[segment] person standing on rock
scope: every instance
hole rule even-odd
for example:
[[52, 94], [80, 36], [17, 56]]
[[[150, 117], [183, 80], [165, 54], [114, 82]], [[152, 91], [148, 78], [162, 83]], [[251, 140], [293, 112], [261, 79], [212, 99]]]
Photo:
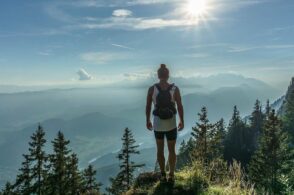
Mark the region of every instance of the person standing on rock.
[[[157, 150], [157, 159], [161, 172], [161, 181], [174, 182], [174, 174], [176, 162], [176, 153], [175, 149], [177, 136], [177, 131], [183, 130], [184, 126], [184, 113], [181, 98], [180, 91], [178, 87], [174, 84], [170, 84], [168, 81], [169, 77], [169, 70], [165, 64], [161, 64], [157, 72], [158, 76], [159, 82], [153, 85], [149, 88], [147, 96], [146, 109], [146, 126], [150, 131], [154, 130], [156, 140]], [[169, 155], [168, 154], [169, 173], [167, 177], [165, 167], [164, 144], [164, 139], [166, 136]], [[153, 124], [150, 118], [152, 106], [152, 102], [154, 106], [153, 115]], [[176, 120], [177, 112], [179, 117], [179, 121], [178, 126]]]

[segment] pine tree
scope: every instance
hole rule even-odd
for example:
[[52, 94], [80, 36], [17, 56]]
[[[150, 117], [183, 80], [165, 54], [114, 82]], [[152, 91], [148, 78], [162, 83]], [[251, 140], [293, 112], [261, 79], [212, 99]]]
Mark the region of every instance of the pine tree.
[[119, 159], [120, 163], [120, 171], [116, 177], [117, 178], [112, 178], [110, 179], [112, 183], [112, 187], [108, 188], [108, 189], [111, 193], [116, 192], [124, 192], [130, 189], [130, 188], [133, 183], [134, 177], [134, 173], [135, 169], [144, 166], [143, 164], [136, 164], [132, 161], [131, 160], [131, 155], [134, 154], [139, 154], [139, 151], [136, 149], [140, 146], [139, 145], [135, 145], [135, 140], [133, 136], [131, 131], [127, 128], [126, 128], [123, 135], [122, 140], [123, 141], [122, 148], [117, 157]]
[[201, 113], [198, 113], [199, 118], [199, 122], [196, 122], [196, 126], [192, 128], [192, 132], [191, 134], [195, 142], [195, 146], [192, 153], [192, 157], [193, 159], [201, 161], [203, 164], [207, 165], [210, 159], [211, 155], [209, 149], [209, 142], [211, 138], [211, 131], [213, 131], [214, 126], [209, 121], [207, 117], [207, 111], [206, 107], [201, 108]]
[[264, 116], [262, 112], [262, 108], [261, 104], [259, 100], [256, 100], [254, 107], [254, 109], [252, 113], [251, 112], [250, 120], [250, 124], [251, 128], [255, 130], [257, 132], [261, 132], [261, 129], [263, 125], [263, 122]]
[[285, 100], [285, 113], [283, 117], [283, 120], [284, 128], [287, 132], [288, 131], [292, 138], [292, 143], [294, 143], [294, 108], [294, 77], [292, 83], [289, 87]]
[[13, 188], [15, 188], [17, 193], [20, 194], [26, 195], [30, 195], [32, 192], [32, 184], [31, 186], [32, 179], [30, 165], [31, 167], [31, 160], [29, 156], [30, 155], [23, 155], [24, 159], [23, 163], [22, 161], [22, 166], [19, 170], [20, 172], [21, 173], [17, 175], [16, 181]]
[[35, 133], [31, 136], [31, 140], [29, 143], [29, 154], [27, 155], [23, 155], [25, 160], [24, 161], [20, 170], [21, 173], [17, 176], [16, 182], [14, 185], [18, 192], [22, 194], [43, 194], [42, 189], [44, 178], [44, 166], [47, 157], [43, 149], [44, 145], [46, 141], [44, 138], [45, 134], [41, 126], [39, 124], [38, 128]]
[[45, 134], [41, 126], [39, 125], [35, 133], [31, 137], [31, 141], [29, 143], [29, 154], [23, 155], [24, 160], [17, 176], [14, 184], [7, 183], [6, 187], [2, 192], [2, 194], [12, 195], [17, 194], [21, 194], [25, 195], [36, 194], [65, 195], [73, 195], [80, 194], [83, 189], [90, 190], [90, 194], [99, 194], [100, 183], [97, 183], [95, 179], [96, 172], [90, 165], [85, 171], [83, 177], [82, 176], [78, 169], [78, 159], [76, 154], [72, 153], [68, 148], [69, 141], [65, 139], [63, 133], [58, 132], [57, 137], [52, 141], [53, 147], [53, 153], [47, 156], [44, 151], [43, 148], [46, 141], [44, 138]]
[[270, 113], [271, 109], [269, 98], [266, 103], [265, 114], [265, 116], [267, 119]]
[[47, 189], [47, 194], [62, 195], [66, 194], [69, 192], [68, 187], [67, 175], [68, 171], [68, 163], [70, 159], [70, 150], [68, 149], [68, 145], [70, 141], [65, 139], [64, 134], [59, 131], [56, 138], [52, 141], [54, 154], [49, 155], [50, 164], [49, 169], [50, 173], [48, 177], [48, 185], [49, 189]]
[[179, 151], [177, 157], [176, 168], [179, 169], [183, 168], [183, 167], [192, 163], [192, 151], [193, 151], [195, 147], [194, 145], [195, 145], [194, 141], [192, 137], [191, 136], [187, 142], [186, 142], [183, 140], [179, 149]]
[[183, 140], [180, 145], [179, 152], [179, 153], [183, 153], [185, 151], [186, 147], [187, 144], [186, 144], [185, 140]]
[[241, 120], [240, 114], [237, 108], [237, 106], [234, 106], [234, 109], [233, 114], [228, 127], [228, 133], [225, 142], [225, 150], [224, 155], [226, 160], [230, 163], [232, 163], [234, 159], [240, 162], [242, 162], [241, 163], [243, 167], [247, 165], [249, 161], [250, 157], [250, 150], [248, 149], [247, 140], [249, 130], [245, 123]]
[[186, 144], [185, 140], [183, 140], [180, 145], [179, 150], [177, 156], [176, 168], [178, 169], [184, 166], [185, 166], [186, 162], [186, 154], [185, 154], [187, 149], [185, 148], [187, 148], [187, 144]]
[[121, 185], [123, 180], [123, 175], [122, 175], [123, 173], [121, 172], [120, 171], [114, 179], [113, 177], [109, 178], [109, 180], [111, 184], [111, 186], [106, 188], [106, 191], [110, 194], [116, 195], [120, 195], [124, 193], [125, 191], [122, 187]]
[[32, 165], [33, 165], [31, 169], [30, 168], [32, 183], [32, 189], [31, 193], [37, 194], [39, 195], [44, 194], [44, 190], [43, 187], [45, 178], [44, 177], [45, 173], [45, 169], [44, 167], [47, 160], [47, 156], [44, 150], [44, 146], [46, 142], [45, 138], [45, 133], [41, 125], [39, 125], [37, 130], [36, 131], [31, 137], [32, 142], [29, 142], [29, 153], [30, 151], [29, 158], [30, 160]]
[[274, 110], [272, 110], [262, 130], [262, 134], [259, 141], [259, 148], [255, 153], [251, 161], [249, 169], [250, 176], [252, 181], [255, 182], [256, 186], [260, 188], [263, 188], [271, 194], [282, 194], [283, 190], [283, 184], [280, 180], [281, 175], [287, 175], [293, 167], [294, 154], [290, 147], [288, 136], [286, 132], [282, 130], [282, 124], [280, 120], [276, 115]]
[[224, 119], [220, 119], [214, 126], [213, 130], [211, 131], [211, 135], [210, 148], [212, 159], [218, 158], [222, 158], [223, 160], [224, 154], [224, 143], [226, 135], [225, 125], [224, 123]]
[[14, 187], [10, 182], [6, 182], [4, 190], [1, 192], [0, 193], [2, 195], [16, 195], [19, 193], [14, 192]]
[[70, 186], [69, 190], [69, 194], [75, 195], [80, 193], [82, 186], [82, 178], [80, 173], [78, 169], [78, 160], [77, 155], [73, 153], [74, 154], [71, 154], [68, 166], [68, 174], [67, 178], [68, 182], [68, 186]]
[[97, 183], [96, 178], [96, 173], [98, 173], [94, 169], [92, 165], [90, 165], [84, 170], [83, 175], [83, 191], [87, 193], [100, 193], [100, 188], [102, 185], [101, 183]]
[[[249, 130], [246, 139], [246, 143], [248, 150], [249, 156], [251, 157], [255, 150], [256, 150], [257, 146], [258, 139], [261, 133], [261, 131], [264, 121], [265, 117], [262, 111], [262, 107], [260, 101], [258, 100], [256, 100], [253, 111], [251, 114], [250, 119], [250, 132]], [[268, 109], [270, 108], [265, 108]]]

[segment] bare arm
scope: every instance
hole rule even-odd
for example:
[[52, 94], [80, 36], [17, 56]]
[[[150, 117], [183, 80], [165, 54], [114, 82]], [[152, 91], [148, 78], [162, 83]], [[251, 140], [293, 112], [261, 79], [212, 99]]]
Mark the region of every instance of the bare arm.
[[150, 118], [151, 113], [152, 101], [153, 87], [150, 87], [147, 94], [146, 108], [145, 112], [146, 110], [146, 125], [147, 129], [152, 130], [152, 124]]
[[177, 87], [175, 91], [175, 97], [174, 97], [176, 102], [179, 116], [180, 119], [179, 124], [179, 130], [182, 130], [184, 127], [184, 111], [182, 103], [180, 91], [178, 87]]

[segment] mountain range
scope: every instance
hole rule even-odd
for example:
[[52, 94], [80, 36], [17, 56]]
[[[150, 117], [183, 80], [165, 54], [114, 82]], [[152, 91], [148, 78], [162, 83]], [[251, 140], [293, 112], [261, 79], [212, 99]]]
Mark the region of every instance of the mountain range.
[[[60, 89], [49, 89], [38, 91], [31, 91], [0, 94], [0, 126], [0, 175], [8, 175], [9, 177], [2, 177], [0, 183], [9, 180], [11, 176], [15, 175], [22, 160], [22, 154], [27, 152], [29, 137], [36, 129], [39, 122], [45, 128], [47, 142], [46, 151], [51, 152], [50, 142], [56, 135], [57, 131], [61, 130], [70, 141], [72, 149], [78, 154], [80, 161], [80, 166], [85, 167], [90, 161], [97, 169], [97, 179], [107, 185], [108, 177], [116, 173], [117, 162], [115, 158], [117, 152], [121, 146], [121, 138], [124, 128], [129, 127], [133, 132], [141, 151], [141, 155], [134, 158], [135, 161], [145, 163], [145, 169], [153, 169], [155, 161], [153, 134], [145, 129], [145, 117], [144, 113], [145, 105], [146, 86], [151, 83], [152, 79], [145, 79], [137, 82], [125, 81], [115, 85], [102, 88], [101, 87]], [[272, 101], [280, 98], [283, 94], [280, 89], [276, 89], [261, 81], [232, 74], [221, 74], [208, 77], [198, 78], [170, 78], [180, 87], [183, 97], [183, 103], [185, 111], [185, 123], [186, 127], [180, 135], [180, 140], [189, 137], [189, 133], [197, 118], [197, 114], [204, 105], [208, 107], [208, 116], [211, 121], [216, 121], [223, 117], [227, 122], [232, 115], [233, 106], [237, 105], [242, 115], [249, 115], [257, 98], [264, 102], [268, 98]]]

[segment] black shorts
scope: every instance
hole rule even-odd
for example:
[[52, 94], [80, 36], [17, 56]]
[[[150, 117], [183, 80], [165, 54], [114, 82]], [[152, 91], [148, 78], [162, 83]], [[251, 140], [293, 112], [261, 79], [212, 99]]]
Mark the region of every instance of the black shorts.
[[172, 140], [176, 140], [177, 138], [177, 128], [174, 129], [169, 131], [159, 132], [161, 131], [154, 131], [155, 137], [157, 139], [164, 139], [164, 136], [166, 136], [167, 140], [171, 141]]

